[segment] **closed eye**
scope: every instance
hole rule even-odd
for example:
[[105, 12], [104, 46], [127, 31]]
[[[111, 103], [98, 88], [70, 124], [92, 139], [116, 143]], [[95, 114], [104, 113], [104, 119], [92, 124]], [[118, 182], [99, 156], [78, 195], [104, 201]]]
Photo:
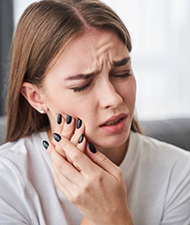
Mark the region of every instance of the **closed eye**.
[[121, 73], [121, 72], [117, 74], [113, 74], [112, 77], [119, 78], [126, 78], [132, 75], [130, 72], [130, 70], [126, 70], [128, 71], [123, 71], [123, 73]]
[[[133, 75], [131, 74], [133, 73], [129, 73], [132, 71], [128, 70], [127, 71], [123, 71], [118, 73], [119, 74], [115, 74], [111, 75], [112, 77], [119, 78], [126, 78]], [[78, 87], [74, 87], [71, 89], [75, 92], [80, 92], [84, 91], [90, 87], [93, 82], [93, 80], [90, 81], [90, 82], [84, 85]]]
[[90, 82], [82, 86], [79, 87], [75, 87], [71, 89], [75, 92], [80, 92], [84, 91], [89, 87], [91, 87], [89, 86], [93, 83], [92, 82], [91, 80]]

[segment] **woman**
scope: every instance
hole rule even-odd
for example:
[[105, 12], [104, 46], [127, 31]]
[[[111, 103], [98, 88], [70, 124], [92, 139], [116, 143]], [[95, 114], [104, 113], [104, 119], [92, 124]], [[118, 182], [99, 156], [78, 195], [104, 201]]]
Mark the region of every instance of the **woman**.
[[9, 86], [7, 113], [8, 120], [6, 143], [0, 148], [1, 159], [0, 216], [1, 224], [120, 224], [138, 224], [142, 225], [163, 224], [190, 224], [190, 179], [189, 175], [190, 167], [190, 155], [177, 148], [146, 137], [140, 134], [140, 129], [134, 116], [136, 84], [130, 60], [131, 43], [130, 36], [125, 26], [116, 14], [108, 7], [99, 1], [95, 0], [79, 1], [40, 1], [29, 6], [20, 19], [14, 38]]

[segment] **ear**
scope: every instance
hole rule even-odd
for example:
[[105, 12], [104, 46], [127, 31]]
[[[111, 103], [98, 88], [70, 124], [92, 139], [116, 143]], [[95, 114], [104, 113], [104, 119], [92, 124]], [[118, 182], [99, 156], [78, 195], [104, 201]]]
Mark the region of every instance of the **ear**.
[[47, 112], [47, 108], [42, 96], [43, 96], [39, 88], [36, 86], [30, 83], [26, 82], [25, 81], [22, 85], [20, 92], [22, 93], [22, 94], [33, 108], [35, 108], [39, 113], [41, 109], [42, 110], [46, 113]]

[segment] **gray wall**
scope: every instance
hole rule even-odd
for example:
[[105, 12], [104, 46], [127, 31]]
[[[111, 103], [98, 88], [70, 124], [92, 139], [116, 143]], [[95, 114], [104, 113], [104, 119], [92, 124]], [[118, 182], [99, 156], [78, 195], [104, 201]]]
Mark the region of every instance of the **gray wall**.
[[8, 78], [10, 59], [9, 61], [10, 55], [10, 45], [12, 40], [13, 28], [13, 1], [11, 0], [0, 0], [0, 115], [4, 115], [5, 111], [5, 105], [7, 93], [6, 90]]

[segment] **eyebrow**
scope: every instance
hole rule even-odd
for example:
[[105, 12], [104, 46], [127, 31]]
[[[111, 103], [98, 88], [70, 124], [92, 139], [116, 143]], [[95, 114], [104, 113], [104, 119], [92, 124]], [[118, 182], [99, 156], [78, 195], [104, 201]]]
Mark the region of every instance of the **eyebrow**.
[[70, 77], [65, 78], [65, 80], [86, 80], [91, 78], [96, 75], [100, 73], [99, 71], [94, 71], [94, 72], [87, 74], [79, 74], [72, 76], [68, 76]]
[[118, 61], [113, 61], [113, 65], [114, 67], [118, 67], [126, 65], [130, 60], [132, 58], [128, 57], [125, 57], [127, 58], [124, 58]]
[[[94, 72], [87, 74], [79, 74], [72, 76], [68, 76], [70, 77], [65, 78], [65, 80], [87, 80], [95, 76], [101, 72], [99, 71], [94, 71]], [[124, 58], [118, 61], [113, 61], [113, 65], [114, 67], [118, 67], [126, 65], [130, 60], [132, 58], [128, 57], [125, 57], [127, 58]]]

